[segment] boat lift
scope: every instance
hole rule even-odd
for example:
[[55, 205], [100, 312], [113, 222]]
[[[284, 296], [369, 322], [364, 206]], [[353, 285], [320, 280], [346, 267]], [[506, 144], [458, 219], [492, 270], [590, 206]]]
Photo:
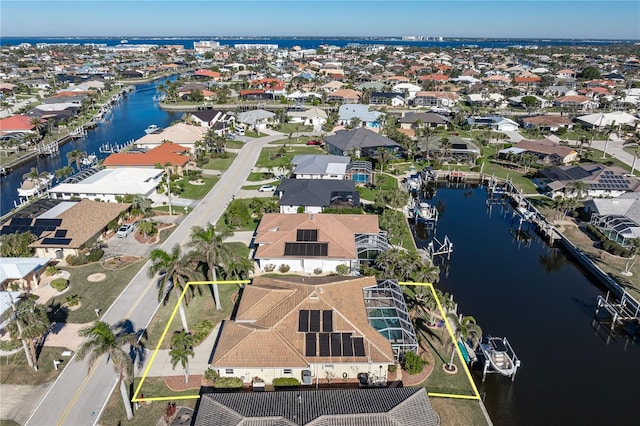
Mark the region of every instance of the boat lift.
[[[445, 235], [443, 242], [441, 242], [434, 236], [432, 241], [429, 242], [426, 248], [426, 251], [431, 259], [438, 255], [446, 255], [448, 260], [450, 260], [451, 254], [453, 251], [453, 243], [449, 240], [448, 236]], [[436, 244], [438, 245], [434, 244], [434, 240]]]
[[637, 333], [640, 329], [640, 303], [625, 291], [624, 290], [619, 302], [615, 302], [609, 299], [609, 291], [604, 298], [600, 295], [597, 296], [597, 307], [595, 313], [596, 318], [601, 310], [602, 308], [611, 315], [611, 331], [618, 325], [622, 325], [626, 323], [634, 322], [638, 324], [636, 328]]
[[[521, 362], [506, 337], [500, 338], [493, 338], [489, 335], [488, 342], [497, 342], [497, 356], [507, 357], [513, 364], [512, 368], [508, 371], [502, 371], [493, 364], [489, 357], [491, 356], [488, 352], [494, 351], [493, 344], [480, 344], [476, 350], [476, 356], [484, 361], [483, 366], [483, 373], [482, 382], [486, 381], [486, 375], [489, 374], [498, 373], [511, 378], [512, 383], [514, 381], [518, 369], [521, 365]], [[485, 348], [483, 351], [483, 345]]]

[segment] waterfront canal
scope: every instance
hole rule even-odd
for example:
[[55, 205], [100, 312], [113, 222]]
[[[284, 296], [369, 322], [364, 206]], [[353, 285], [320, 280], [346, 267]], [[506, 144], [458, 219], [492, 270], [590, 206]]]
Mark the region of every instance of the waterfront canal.
[[56, 170], [68, 164], [66, 154], [76, 149], [80, 149], [88, 154], [95, 154], [100, 160], [109, 155], [98, 151], [103, 144], [121, 144], [133, 139], [137, 139], [145, 135], [144, 130], [151, 124], [155, 124], [161, 127], [166, 127], [173, 121], [178, 120], [182, 113], [161, 110], [153, 100], [158, 85], [167, 79], [136, 85], [134, 90], [113, 106], [112, 113], [107, 116], [107, 120], [88, 132], [84, 138], [73, 140], [61, 146], [58, 154], [54, 156], [37, 158], [26, 164], [16, 167], [7, 176], [3, 177], [0, 186], [0, 216], [8, 213], [14, 206], [14, 202], [19, 203], [17, 191], [22, 182], [22, 176], [30, 171], [33, 166], [40, 172], [48, 171], [52, 173]]
[[[513, 382], [508, 378], [491, 373], [481, 384], [481, 371], [474, 371], [474, 376], [494, 425], [596, 425], [601, 424], [636, 425], [640, 423], [637, 390], [640, 383], [640, 335], [634, 342], [618, 335], [607, 341], [608, 328], [592, 326], [597, 294], [607, 293], [559, 249], [550, 248], [531, 231], [530, 241], [518, 241], [511, 232], [512, 208], [493, 205], [490, 214], [485, 202], [488, 195], [483, 187], [452, 188], [440, 187], [431, 202], [439, 206], [440, 214], [435, 236], [441, 241], [446, 234], [454, 244], [454, 250], [448, 267], [443, 270], [437, 287], [454, 295], [459, 313], [474, 316], [486, 335], [507, 337], [522, 363]], [[424, 245], [425, 241], [417, 239], [418, 246]]]

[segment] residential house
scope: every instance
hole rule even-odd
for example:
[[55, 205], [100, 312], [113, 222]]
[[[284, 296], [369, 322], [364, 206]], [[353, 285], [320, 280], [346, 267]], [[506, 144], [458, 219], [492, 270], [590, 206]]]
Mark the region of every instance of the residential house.
[[347, 208], [360, 207], [360, 197], [355, 188], [355, 182], [347, 180], [305, 179], [283, 179], [277, 187], [276, 194], [279, 197], [280, 213], [293, 214], [298, 212], [315, 213], [319, 213], [328, 208]]
[[203, 140], [207, 132], [208, 128], [198, 125], [191, 125], [184, 123], [177, 123], [160, 131], [148, 134], [135, 141], [135, 146], [141, 148], [152, 149], [168, 141], [190, 148], [192, 152], [195, 152], [195, 146], [196, 142]]
[[275, 114], [269, 111], [259, 109], [257, 110], [252, 110], [238, 113], [236, 118], [236, 122], [246, 129], [251, 129], [258, 133], [261, 130], [266, 129], [268, 124], [273, 123], [275, 118]]
[[450, 123], [449, 119], [439, 114], [432, 112], [422, 112], [416, 113], [410, 112], [405, 114], [402, 118], [398, 119], [401, 129], [416, 129], [419, 123], [426, 127], [446, 127]]
[[[380, 389], [336, 389], [314, 390], [303, 392], [293, 391], [225, 393], [202, 393], [197, 410], [194, 414], [194, 426], [204, 426], [218, 423], [220, 419], [233, 418], [236, 424], [254, 424], [260, 422], [272, 424], [307, 425], [331, 424], [336, 425], [358, 425], [373, 424], [388, 425], [401, 424], [407, 426], [440, 426], [440, 418], [430, 404], [425, 388], [382, 388]], [[322, 382], [328, 382], [327, 377], [321, 377]]]
[[537, 109], [543, 109], [551, 106], [551, 102], [544, 98], [540, 97], [536, 95], [523, 95], [521, 96], [517, 96], [508, 98], [509, 104], [518, 107], [527, 109], [529, 107], [523, 103], [523, 98], [527, 97], [531, 97], [535, 99], [536, 103], [534, 107]]
[[384, 114], [375, 110], [370, 110], [368, 105], [358, 104], [342, 104], [338, 111], [338, 120], [337, 124], [345, 126], [352, 124], [355, 122], [359, 123], [355, 127], [375, 128], [378, 129], [382, 127], [382, 123], [384, 116]]
[[493, 130], [502, 132], [507, 131], [517, 131], [519, 127], [518, 123], [506, 118], [497, 116], [489, 116], [485, 117], [470, 117], [467, 119], [467, 123], [472, 126], [489, 128]]
[[624, 247], [630, 247], [633, 239], [640, 238], [640, 192], [624, 193], [616, 198], [595, 198], [585, 201], [585, 210], [592, 215], [589, 222], [609, 238]]
[[325, 155], [295, 155], [290, 163], [294, 166], [292, 177], [296, 179], [317, 179], [344, 180], [345, 178], [347, 167], [351, 160], [348, 156]]
[[392, 89], [393, 92], [401, 93], [405, 94], [405, 99], [411, 100], [415, 97], [417, 93], [423, 90], [421, 86], [410, 83], [401, 83], [393, 86]]
[[156, 168], [159, 164], [165, 169], [169, 164], [173, 172], [177, 174], [182, 175], [190, 160], [189, 154], [191, 149], [170, 142], [165, 142], [148, 151], [137, 149], [114, 153], [105, 158], [103, 164], [107, 169], [130, 168], [145, 168], [149, 169]]
[[123, 168], [98, 170], [94, 168], [84, 170], [77, 175], [72, 176], [49, 190], [50, 198], [63, 200], [84, 199], [97, 200], [114, 203], [117, 197], [121, 197], [129, 194], [134, 195], [139, 194], [145, 197], [154, 199], [157, 187], [165, 171], [161, 168]]
[[195, 124], [206, 127], [213, 130], [216, 134], [221, 135], [229, 133], [235, 122], [235, 117], [232, 115], [220, 110], [210, 109], [196, 111], [191, 113], [191, 121]]
[[[394, 364], [395, 358], [391, 343], [373, 324], [370, 318], [372, 303], [379, 311], [381, 307], [375, 300], [374, 296], [383, 294], [385, 283], [378, 283], [374, 277], [295, 277], [271, 278], [257, 277], [244, 290], [234, 319], [223, 322], [210, 365], [220, 377], [240, 377], [244, 383], [249, 384], [255, 379], [269, 385], [278, 377], [296, 378], [305, 385], [330, 382], [333, 377], [357, 383], [358, 373], [371, 374], [379, 384], [386, 384], [388, 367]], [[400, 354], [418, 349], [414, 331], [399, 289], [399, 298], [390, 302], [389, 321], [380, 321], [385, 326], [392, 321], [401, 324], [398, 340], [407, 341]], [[320, 243], [305, 243], [312, 246]]]
[[[16, 257], [0, 257], [0, 291], [3, 292], [13, 289], [23, 291], [28, 291], [39, 288], [40, 280], [52, 258], [30, 257], [26, 258]], [[17, 221], [23, 220], [22, 224], [27, 222], [31, 218], [21, 218]], [[1, 228], [6, 230], [6, 234], [11, 229], [11, 225]]]
[[458, 94], [454, 92], [436, 91], [420, 91], [415, 94], [413, 101], [413, 105], [419, 107], [426, 107], [449, 108], [453, 107], [458, 102], [460, 98]]
[[593, 109], [598, 108], [599, 104], [598, 102], [586, 96], [578, 95], [568, 95], [566, 96], [562, 96], [554, 100], [554, 104], [559, 107], [564, 109], [580, 111]]
[[326, 122], [328, 117], [326, 112], [322, 109], [316, 107], [312, 107], [303, 111], [290, 111], [286, 113], [289, 118], [289, 122], [293, 124], [300, 123], [306, 126], [312, 126], [316, 131], [321, 130]]
[[561, 166], [546, 168], [538, 172], [540, 176], [539, 181], [541, 186], [547, 190], [552, 198], [559, 196], [579, 196], [570, 187], [571, 182], [579, 180], [585, 183], [586, 193], [582, 196], [595, 197], [618, 197], [625, 193], [632, 192], [638, 192], [640, 185], [640, 180], [629, 175], [625, 170], [618, 167], [610, 167], [597, 163], [572, 166]]
[[362, 158], [367, 157], [376, 157], [379, 148], [388, 150], [395, 154], [399, 153], [401, 147], [396, 142], [386, 137], [371, 130], [362, 127], [354, 130], [338, 130], [335, 134], [325, 137], [325, 143], [329, 153], [335, 155], [349, 155], [354, 151], [356, 157]]
[[576, 120], [584, 126], [591, 128], [603, 129], [612, 126], [619, 128], [622, 126], [627, 126], [635, 128], [636, 124], [639, 120], [639, 119], [632, 115], [622, 111], [613, 111], [615, 112], [604, 113], [604, 112], [585, 115], [576, 117]]
[[529, 140], [523, 139], [516, 144], [509, 148], [504, 149], [499, 152], [499, 158], [505, 158], [510, 154], [518, 156], [525, 154], [534, 154], [538, 159], [537, 163], [544, 165], [565, 165], [577, 160], [577, 152], [573, 149], [567, 146], [563, 146], [557, 143], [547, 139], [539, 140]]
[[201, 78], [204, 79], [208, 79], [216, 81], [220, 81], [221, 77], [221, 73], [217, 71], [214, 71], [206, 69], [199, 69], [194, 72], [194, 77], [197, 79]]
[[452, 160], [459, 163], [474, 163], [480, 154], [480, 148], [469, 140], [453, 136], [448, 137], [448, 143], [445, 147], [441, 136], [435, 136], [426, 141], [420, 141], [418, 147], [423, 154], [428, 158], [438, 158], [450, 161]]
[[369, 105], [382, 105], [394, 107], [400, 107], [405, 106], [406, 102], [404, 95], [399, 93], [393, 92], [373, 92], [370, 96]]
[[4, 136], [5, 135], [13, 133], [35, 133], [35, 125], [31, 121], [32, 117], [25, 115], [14, 115], [6, 118], [0, 119], [0, 135]]
[[62, 202], [36, 217], [27, 217], [15, 216], [0, 228], [0, 234], [9, 234], [19, 232], [30, 232], [35, 235], [36, 241], [29, 246], [34, 248], [38, 257], [50, 259], [63, 259], [70, 255], [77, 256], [87, 243], [98, 237], [107, 230], [107, 226], [112, 220], [117, 220], [121, 213], [129, 209], [131, 205], [126, 203], [104, 203], [85, 199], [79, 202], [73, 201]]
[[522, 122], [523, 128], [527, 129], [532, 128], [537, 128], [543, 131], [556, 132], [561, 128], [569, 129], [573, 128], [573, 122], [564, 116], [548, 115], [542, 115], [538, 116], [526, 117], [521, 120]]
[[362, 95], [361, 92], [356, 91], [352, 89], [341, 89], [332, 92], [328, 94], [326, 99], [328, 103], [335, 102], [346, 104], [354, 104], [358, 103]]

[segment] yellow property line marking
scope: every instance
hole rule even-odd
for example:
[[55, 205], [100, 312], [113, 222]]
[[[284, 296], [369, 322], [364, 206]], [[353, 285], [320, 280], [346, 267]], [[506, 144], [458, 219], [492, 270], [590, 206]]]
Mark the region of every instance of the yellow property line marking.
[[412, 286], [424, 286], [429, 287], [437, 303], [440, 312], [445, 322], [448, 331], [458, 355], [460, 362], [463, 366], [468, 379], [474, 392], [474, 396], [462, 395], [435, 394], [428, 394], [435, 396], [441, 396], [450, 398], [471, 399], [481, 400], [480, 395], [474, 381], [463, 357], [459, 346], [455, 338], [455, 335], [434, 288], [432, 283], [428, 283], [422, 282], [418, 283], [410, 282], [399, 282], [400, 285]]
[[250, 283], [250, 280], [220, 280], [218, 281], [189, 281], [184, 288], [176, 304], [159, 340], [157, 345], [145, 370], [131, 400], [132, 402], [155, 401], [160, 401], [180, 399], [195, 399], [199, 398], [199, 395], [188, 395], [178, 396], [145, 398], [139, 399], [138, 395], [145, 380], [162, 344], [179, 308], [180, 305], [190, 285], [226, 284], [246, 284]]
[[[64, 412], [61, 417], [57, 423], [57, 425], [61, 425], [65, 420], [77, 400], [88, 383], [89, 380], [93, 375], [98, 368], [92, 368], [81, 384], [74, 396], [66, 408]], [[100, 362], [104, 359], [105, 355], [103, 355], [95, 361], [94, 365]]]

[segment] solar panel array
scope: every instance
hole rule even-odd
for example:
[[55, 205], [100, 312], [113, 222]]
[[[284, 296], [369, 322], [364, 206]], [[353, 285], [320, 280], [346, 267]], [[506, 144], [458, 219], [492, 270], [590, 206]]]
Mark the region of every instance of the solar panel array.
[[316, 229], [298, 229], [297, 232], [297, 236], [296, 241], [303, 242], [317, 242], [318, 240], [318, 230]]
[[284, 256], [327, 256], [328, 252], [328, 243], [322, 243], [302, 242], [290, 243], [286, 242], [285, 245]]
[[71, 239], [65, 238], [67, 234], [67, 230], [56, 228], [62, 225], [62, 219], [36, 219], [34, 222], [32, 218], [15, 217], [11, 219], [8, 225], [3, 226], [0, 231], [0, 235], [30, 232], [37, 238], [40, 238], [43, 233], [55, 231], [54, 238], [44, 238], [41, 243], [50, 245], [65, 246], [71, 242]]
[[624, 176], [618, 175], [611, 171], [605, 171], [599, 178], [597, 182], [590, 185], [590, 189], [599, 190], [630, 190], [631, 181]]
[[358, 356], [365, 356], [363, 337], [352, 337], [353, 333], [347, 332], [334, 332], [333, 327], [333, 310], [299, 310], [298, 332], [305, 332], [305, 356], [310, 357], [318, 356], [325, 357]]

